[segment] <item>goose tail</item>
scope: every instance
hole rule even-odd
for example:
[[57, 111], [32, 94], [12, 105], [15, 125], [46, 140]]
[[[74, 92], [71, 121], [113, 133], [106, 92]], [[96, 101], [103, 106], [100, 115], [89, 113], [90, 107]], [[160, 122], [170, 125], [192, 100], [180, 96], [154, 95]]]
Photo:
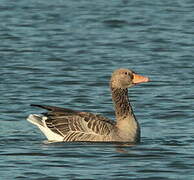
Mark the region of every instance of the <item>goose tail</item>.
[[27, 121], [28, 121], [33, 124], [37, 126], [43, 126], [44, 128], [44, 121], [46, 118], [47, 117], [35, 114], [31, 114], [27, 117]]
[[47, 138], [49, 142], [62, 142], [64, 138], [64, 137], [54, 132], [49, 128], [47, 126], [45, 122], [47, 119], [47, 117], [42, 115], [32, 114], [31, 114], [27, 117], [27, 121], [28, 121], [33, 124], [37, 126]]

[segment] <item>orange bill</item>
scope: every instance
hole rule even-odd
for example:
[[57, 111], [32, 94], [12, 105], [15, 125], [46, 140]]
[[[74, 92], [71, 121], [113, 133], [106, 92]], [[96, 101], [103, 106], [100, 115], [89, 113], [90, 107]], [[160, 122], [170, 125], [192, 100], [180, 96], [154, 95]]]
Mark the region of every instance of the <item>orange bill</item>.
[[148, 77], [143, 76], [133, 73], [133, 83], [136, 84], [142, 83], [150, 81]]

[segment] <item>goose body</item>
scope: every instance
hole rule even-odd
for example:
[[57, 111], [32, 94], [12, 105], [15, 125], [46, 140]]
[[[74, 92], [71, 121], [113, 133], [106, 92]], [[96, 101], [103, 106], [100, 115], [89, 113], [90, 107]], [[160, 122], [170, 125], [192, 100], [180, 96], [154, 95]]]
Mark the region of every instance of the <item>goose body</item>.
[[32, 114], [28, 116], [27, 120], [33, 124], [39, 127], [39, 128], [47, 138], [50, 141], [60, 142], [63, 141], [67, 142], [70, 141], [84, 141], [107, 142], [127, 142], [136, 143], [140, 141], [140, 127], [136, 118], [134, 114], [128, 98], [128, 88], [140, 83], [149, 81], [148, 77], [141, 76], [136, 74], [130, 70], [126, 69], [119, 69], [113, 72], [110, 82], [110, 87], [112, 94], [112, 99], [114, 104], [115, 110], [116, 121], [109, 120], [109, 119], [100, 115], [95, 114], [87, 112], [81, 112], [69, 109], [52, 106], [42, 105], [38, 105], [34, 104], [31, 106], [34, 106], [45, 109], [48, 111], [39, 115], [35, 114]]

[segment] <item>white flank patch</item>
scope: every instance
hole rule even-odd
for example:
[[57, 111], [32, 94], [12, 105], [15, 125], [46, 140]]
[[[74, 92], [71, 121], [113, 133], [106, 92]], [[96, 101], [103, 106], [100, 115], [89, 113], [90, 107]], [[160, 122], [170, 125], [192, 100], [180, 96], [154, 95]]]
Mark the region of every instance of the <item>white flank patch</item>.
[[56, 142], [62, 142], [64, 138], [64, 137], [60, 135], [55, 133], [49, 129], [46, 125], [45, 121], [47, 118], [48, 117], [34, 114], [30, 114], [27, 119], [30, 122], [35, 125], [39, 127], [39, 128], [47, 138], [49, 141]]

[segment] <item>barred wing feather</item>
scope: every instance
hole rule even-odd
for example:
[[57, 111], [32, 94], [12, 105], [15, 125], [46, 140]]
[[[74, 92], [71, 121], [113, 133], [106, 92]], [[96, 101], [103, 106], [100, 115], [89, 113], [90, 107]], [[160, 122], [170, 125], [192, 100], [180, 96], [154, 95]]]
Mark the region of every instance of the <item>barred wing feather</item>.
[[102, 116], [86, 112], [81, 112], [75, 111], [68, 109], [60, 108], [49, 106], [44, 106], [36, 105], [39, 107], [49, 110], [48, 112], [44, 113], [44, 114], [47, 118], [45, 122], [48, 128], [54, 132], [54, 133], [58, 134], [63, 137], [64, 137], [64, 141], [93, 141], [110, 140], [110, 136], [114, 128], [115, 123], [112, 121]]

